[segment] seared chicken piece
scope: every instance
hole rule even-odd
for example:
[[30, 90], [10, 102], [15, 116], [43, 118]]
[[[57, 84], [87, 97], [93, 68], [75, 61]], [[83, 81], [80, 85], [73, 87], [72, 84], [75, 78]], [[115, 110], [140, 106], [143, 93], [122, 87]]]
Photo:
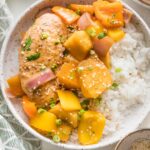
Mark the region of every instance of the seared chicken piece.
[[62, 54], [64, 50], [64, 47], [62, 46], [61, 39], [67, 35], [67, 30], [65, 26], [59, 17], [55, 15], [50, 13], [46, 13], [41, 16], [35, 20], [34, 24], [30, 27], [24, 36], [22, 41], [21, 43], [21, 47], [19, 50], [20, 73], [20, 75], [22, 87], [24, 91], [29, 97], [31, 99], [38, 105], [44, 105], [49, 104], [49, 103], [52, 98], [56, 98], [56, 93], [54, 92], [57, 87], [58, 87], [57, 83], [54, 78], [55, 78], [55, 73], [52, 72], [51, 68], [55, 69], [57, 65], [58, 67], [62, 62]]

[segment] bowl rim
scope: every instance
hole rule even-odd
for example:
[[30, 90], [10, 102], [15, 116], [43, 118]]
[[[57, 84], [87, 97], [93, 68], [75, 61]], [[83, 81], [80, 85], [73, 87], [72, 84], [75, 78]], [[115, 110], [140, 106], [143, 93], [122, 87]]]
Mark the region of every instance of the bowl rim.
[[[34, 136], [43, 141], [51, 144], [55, 146], [62, 147], [68, 149], [90, 149], [88, 150], [99, 148], [105, 148], [103, 147], [109, 146], [118, 142], [122, 137], [121, 135], [119, 138], [119, 136], [114, 140], [110, 142], [107, 144], [100, 145], [99, 143], [92, 145], [85, 146], [81, 145], [77, 145], [61, 143], [55, 143], [50, 139], [47, 138], [43, 136], [39, 133], [33, 129], [26, 123], [24, 121], [18, 113], [16, 113], [15, 109], [12, 105], [9, 98], [8, 97], [5, 91], [5, 81], [3, 77], [3, 70], [4, 54], [6, 50], [6, 48], [8, 44], [9, 39], [11, 35], [15, 29], [16, 27], [26, 14], [33, 9], [38, 5], [40, 5], [43, 1], [44, 0], [39, 0], [31, 5], [24, 11], [23, 11], [18, 19], [13, 25], [9, 31], [7, 35], [7, 36], [4, 41], [1, 49], [0, 60], [0, 84], [2, 92], [2, 94], [7, 105], [9, 109], [18, 122], [28, 131]], [[129, 6], [124, 2], [122, 2], [124, 6], [128, 9], [132, 11], [135, 16], [140, 22], [144, 27], [148, 33], [148, 34], [150, 38], [150, 30], [148, 26], [135, 10]], [[138, 121], [137, 126], [133, 127], [135, 128], [129, 128], [131, 129], [127, 131], [130, 132], [131, 132], [137, 129], [140, 124], [145, 118], [150, 111], [149, 109], [149, 111], [145, 111], [143, 114], [143, 117]]]
[[150, 9], [150, 5], [148, 5], [144, 3], [139, 0], [133, 0], [135, 3], [139, 5], [148, 9]]
[[120, 150], [118, 149], [122, 143], [123, 142], [129, 137], [132, 135], [133, 135], [139, 132], [145, 131], [149, 131], [150, 133], [150, 128], [144, 128], [140, 129], [130, 133], [120, 140], [116, 146], [114, 150]]

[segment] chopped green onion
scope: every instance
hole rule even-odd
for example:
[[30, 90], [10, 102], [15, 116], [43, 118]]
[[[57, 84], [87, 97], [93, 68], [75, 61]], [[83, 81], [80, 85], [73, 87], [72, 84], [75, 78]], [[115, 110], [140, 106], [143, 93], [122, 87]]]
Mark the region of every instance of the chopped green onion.
[[78, 91], [76, 90], [71, 91], [75, 94], [74, 95], [78, 97]]
[[53, 141], [57, 143], [60, 142], [60, 137], [58, 135], [54, 135], [53, 137]]
[[60, 42], [60, 43], [64, 43], [66, 40], [66, 36], [62, 35], [61, 34], [59, 38]]
[[45, 32], [42, 33], [40, 38], [42, 39], [40, 40], [44, 40], [48, 38], [49, 34]]
[[46, 113], [46, 110], [42, 108], [39, 108], [37, 112], [40, 114], [44, 113], [45, 111]]
[[46, 69], [46, 67], [43, 63], [40, 67], [40, 69], [41, 71]]
[[112, 14], [112, 15], [113, 20], [116, 16], [116, 14]]
[[56, 41], [55, 40], [54, 45], [57, 45], [61, 43], [60, 41]]
[[120, 68], [116, 68], [115, 71], [117, 73], [119, 73], [123, 70]]
[[67, 28], [71, 33], [75, 28], [73, 26], [67, 26]]
[[93, 69], [92, 65], [91, 67], [90, 65], [88, 68], [89, 71], [92, 71]]
[[25, 44], [24, 42], [22, 49], [24, 52], [25, 50], [30, 51], [31, 50], [30, 47], [32, 43], [32, 41], [31, 37], [29, 37], [25, 40]]
[[66, 50], [63, 51], [63, 56], [68, 56], [69, 52]]
[[82, 67], [78, 67], [77, 70], [79, 73], [83, 71], [83, 68]]
[[69, 77], [72, 81], [75, 77], [75, 72], [73, 70], [71, 73], [70, 71]]
[[54, 72], [58, 67], [58, 65], [57, 64], [53, 64], [51, 67], [51, 70]]
[[88, 36], [95, 37], [97, 33], [96, 34], [96, 30], [92, 28], [93, 29], [89, 29], [88, 28], [87, 33], [90, 35]]
[[85, 112], [84, 108], [83, 110], [82, 108], [78, 113], [79, 116], [81, 117]]
[[95, 99], [94, 100], [95, 105], [96, 107], [99, 106], [102, 100], [102, 97], [100, 96]]
[[114, 90], [118, 88], [119, 84], [114, 82], [110, 88], [110, 89]]
[[98, 35], [98, 39], [101, 39], [105, 37], [106, 35], [106, 33], [102, 32]]
[[55, 100], [51, 99], [50, 104], [50, 108], [53, 108], [56, 104]]
[[115, 20], [111, 20], [110, 24], [111, 23], [112, 24], [116, 24], [116, 21]]
[[30, 61], [35, 60], [39, 58], [41, 54], [40, 53], [37, 53], [33, 54], [29, 56], [26, 57], [28, 61]]
[[57, 119], [56, 122], [57, 127], [58, 126], [62, 125], [62, 120], [61, 119]]
[[80, 103], [83, 109], [84, 108], [86, 111], [88, 108], [88, 104], [89, 106], [90, 101], [91, 100], [87, 99], [85, 100]]
[[81, 15], [81, 12], [79, 8], [76, 12], [77, 15]]

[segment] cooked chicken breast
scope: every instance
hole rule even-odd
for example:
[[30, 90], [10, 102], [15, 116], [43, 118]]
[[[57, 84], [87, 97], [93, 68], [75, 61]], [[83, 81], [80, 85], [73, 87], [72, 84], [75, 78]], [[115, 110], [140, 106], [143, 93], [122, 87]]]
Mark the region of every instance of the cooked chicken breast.
[[[64, 50], [64, 47], [63, 47], [61, 42], [62, 38], [66, 36], [67, 35], [67, 31], [65, 26], [59, 17], [55, 15], [50, 13], [46, 13], [41, 16], [35, 20], [34, 24], [30, 27], [24, 36], [22, 41], [21, 43], [21, 47], [19, 50], [20, 73], [20, 75], [22, 87], [24, 91], [29, 97], [31, 99], [37, 103], [37, 105], [44, 105], [49, 104], [49, 103], [52, 98], [56, 98], [55, 90], [58, 86], [57, 87], [57, 83], [54, 79], [55, 74], [54, 74], [50, 68], [52, 67], [54, 68], [62, 63], [62, 54]], [[53, 77], [42, 84], [40, 84], [40, 82], [38, 87], [30, 88], [36, 77], [44, 74], [45, 70], [49, 70], [50, 75]]]

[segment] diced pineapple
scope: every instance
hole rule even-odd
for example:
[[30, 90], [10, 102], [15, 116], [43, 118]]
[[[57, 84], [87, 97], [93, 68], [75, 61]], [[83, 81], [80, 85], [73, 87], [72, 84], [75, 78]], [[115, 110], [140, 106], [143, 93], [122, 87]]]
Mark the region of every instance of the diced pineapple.
[[76, 97], [74, 93], [70, 91], [59, 90], [57, 91], [61, 106], [65, 111], [74, 111], [82, 109], [81, 108], [81, 106], [78, 98], [77, 95]]
[[86, 58], [89, 52], [92, 47], [92, 43], [90, 38], [88, 34], [87, 35], [86, 31], [78, 31], [74, 32], [64, 44], [64, 45], [69, 52], [70, 52], [72, 56], [76, 58], [78, 60], [82, 60]]
[[125, 32], [123, 30], [119, 29], [111, 29], [113, 30], [108, 30], [108, 36], [110, 37], [116, 42], [120, 41], [125, 35]]
[[21, 83], [19, 75], [16, 75], [11, 77], [7, 80], [8, 86], [9, 84], [9, 89], [12, 95], [16, 96], [20, 96], [24, 95], [24, 93], [21, 86]]
[[64, 123], [58, 127], [55, 134], [57, 134], [62, 142], [67, 142], [69, 139], [72, 131], [72, 127], [65, 123]]
[[78, 10], [80, 14], [80, 12], [82, 13], [89, 12], [87, 13], [93, 14], [94, 12], [94, 7], [91, 5], [84, 5], [74, 4], [70, 4], [70, 8], [75, 11], [78, 12]]
[[93, 4], [95, 12], [95, 15], [97, 19], [101, 22], [103, 26], [107, 28], [111, 28], [122, 27], [124, 25], [123, 10], [123, 4], [122, 6], [121, 2], [117, 1], [111, 3], [107, 1], [101, 0], [99, 0], [93, 3]]
[[50, 108], [49, 112], [53, 113], [59, 118], [66, 121], [70, 124], [75, 128], [78, 126], [78, 113], [76, 111], [70, 112], [68, 112], [63, 109], [62, 108], [60, 104], [61, 103], [58, 104], [51, 109]]
[[94, 21], [94, 25], [90, 26], [86, 28], [86, 32], [90, 35], [89, 36], [93, 38], [94, 37], [98, 36], [99, 33], [103, 32], [103, 28], [99, 21], [97, 20], [98, 21]]
[[37, 113], [37, 108], [34, 102], [30, 101], [30, 100], [27, 96], [23, 96], [23, 100], [22, 105], [24, 111], [26, 115], [30, 118], [34, 117]]
[[105, 65], [109, 70], [111, 67], [111, 63], [110, 52], [108, 51], [105, 57], [100, 57], [101, 60]]
[[81, 87], [79, 85], [79, 81], [76, 70], [77, 65], [73, 63], [67, 63], [63, 64], [61, 68], [57, 73], [57, 75], [59, 82], [67, 88], [77, 88]]
[[55, 6], [51, 9], [52, 11], [53, 12], [61, 18], [65, 23], [70, 25], [71, 24], [75, 22], [79, 19], [80, 16], [76, 14], [77, 13], [73, 11], [73, 10], [65, 8], [66, 7], [57, 6]]
[[79, 78], [81, 89], [81, 90], [83, 94], [86, 98], [96, 98], [101, 94], [107, 89], [111, 86], [112, 82], [112, 78], [110, 73], [109, 71], [103, 63], [99, 60], [89, 58], [85, 60], [80, 63], [79, 62], [78, 69]]
[[56, 129], [56, 116], [52, 113], [46, 111], [44, 112], [43, 112], [39, 114], [38, 114], [34, 117], [30, 119], [30, 125], [34, 128], [39, 130], [43, 132], [54, 132]]
[[100, 139], [101, 139], [102, 135], [105, 125], [105, 117], [101, 114], [98, 112], [90, 111], [86, 111], [83, 115], [80, 122], [78, 129], [78, 134], [79, 142], [84, 145], [88, 145], [97, 143]]

